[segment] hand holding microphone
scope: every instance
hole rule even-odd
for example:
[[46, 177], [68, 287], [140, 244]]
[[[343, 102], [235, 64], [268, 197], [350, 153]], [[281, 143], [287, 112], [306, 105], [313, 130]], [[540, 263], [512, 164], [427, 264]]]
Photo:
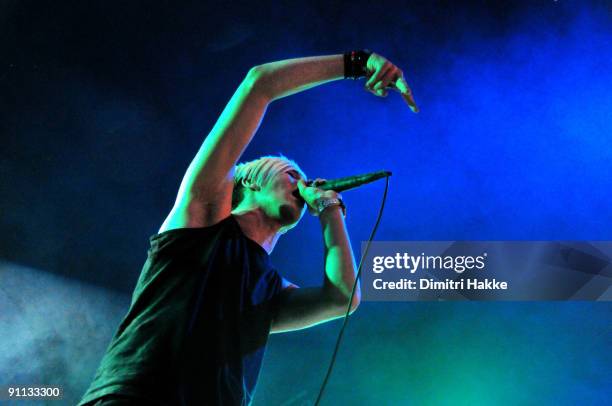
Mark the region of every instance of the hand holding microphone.
[[301, 178], [298, 182], [298, 188], [294, 193], [295, 196], [304, 200], [307, 204], [310, 213], [316, 216], [326, 208], [325, 204], [332, 205], [338, 205], [342, 207], [344, 214], [346, 214], [346, 208], [339, 193], [374, 181], [392, 175], [390, 171], [383, 170], [375, 172], [329, 180], [318, 178], [314, 180], [305, 181]]
[[299, 193], [297, 197], [305, 201], [307, 205], [309, 213], [315, 216], [319, 216], [326, 208], [335, 205], [343, 207], [343, 211], [345, 211], [344, 205], [338, 192], [330, 189], [326, 190], [319, 187], [327, 181], [324, 179], [318, 178], [311, 181], [298, 180], [298, 189], [295, 191]]

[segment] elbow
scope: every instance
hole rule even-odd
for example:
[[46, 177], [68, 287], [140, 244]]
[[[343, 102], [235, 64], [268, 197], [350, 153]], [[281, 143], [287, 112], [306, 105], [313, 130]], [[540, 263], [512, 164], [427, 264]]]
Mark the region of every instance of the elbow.
[[243, 82], [250, 90], [250, 92], [264, 98], [267, 102], [271, 102], [273, 99], [272, 91], [263, 66], [259, 65], [251, 68], [248, 72]]
[[[336, 312], [338, 317], [344, 316], [347, 310], [349, 298], [345, 296], [344, 300], [339, 300], [335, 301], [334, 306]], [[359, 306], [361, 301], [360, 293], [357, 291], [353, 297], [350, 307], [349, 314], [353, 314]]]
[[361, 302], [361, 298], [359, 293], [356, 292], [351, 303], [350, 311], [349, 314], [351, 314], [355, 312], [359, 306]]

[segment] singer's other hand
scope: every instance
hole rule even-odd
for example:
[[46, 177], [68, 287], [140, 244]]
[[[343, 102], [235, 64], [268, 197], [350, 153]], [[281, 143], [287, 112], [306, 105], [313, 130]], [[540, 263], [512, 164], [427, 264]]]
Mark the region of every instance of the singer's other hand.
[[366, 72], [368, 79], [365, 85], [366, 89], [375, 95], [381, 97], [386, 97], [388, 93], [388, 87], [399, 92], [404, 100], [413, 112], [417, 113], [419, 109], [414, 100], [411, 90], [405, 80], [403, 75], [403, 71], [398, 67], [379, 54], [372, 53], [368, 59], [366, 68]]
[[307, 204], [308, 210], [311, 214], [316, 216], [317, 212], [314, 206], [315, 201], [320, 198], [341, 198], [340, 194], [332, 190], [324, 190], [317, 187], [319, 185], [325, 182], [326, 179], [317, 178], [307, 184], [302, 178], [298, 182], [298, 188], [300, 195], [304, 200]]

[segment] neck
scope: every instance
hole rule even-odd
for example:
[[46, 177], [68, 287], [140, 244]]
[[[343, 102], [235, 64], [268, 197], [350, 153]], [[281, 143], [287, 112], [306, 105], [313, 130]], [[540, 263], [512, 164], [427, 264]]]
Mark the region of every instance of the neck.
[[281, 226], [276, 222], [270, 220], [260, 208], [255, 208], [248, 210], [241, 210], [237, 207], [232, 213], [240, 226], [241, 230], [248, 238], [254, 241], [264, 248], [269, 255], [274, 248], [281, 234], [279, 232]]

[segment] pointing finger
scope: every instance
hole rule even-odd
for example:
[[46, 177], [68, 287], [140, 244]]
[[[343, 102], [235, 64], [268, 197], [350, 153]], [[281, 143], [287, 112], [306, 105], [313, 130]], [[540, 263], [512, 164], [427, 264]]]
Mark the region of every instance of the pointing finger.
[[405, 102], [407, 103], [411, 110], [415, 113], [419, 112], [419, 109], [414, 100], [411, 89], [409, 87], [404, 78], [400, 77], [396, 82], [396, 86]]

